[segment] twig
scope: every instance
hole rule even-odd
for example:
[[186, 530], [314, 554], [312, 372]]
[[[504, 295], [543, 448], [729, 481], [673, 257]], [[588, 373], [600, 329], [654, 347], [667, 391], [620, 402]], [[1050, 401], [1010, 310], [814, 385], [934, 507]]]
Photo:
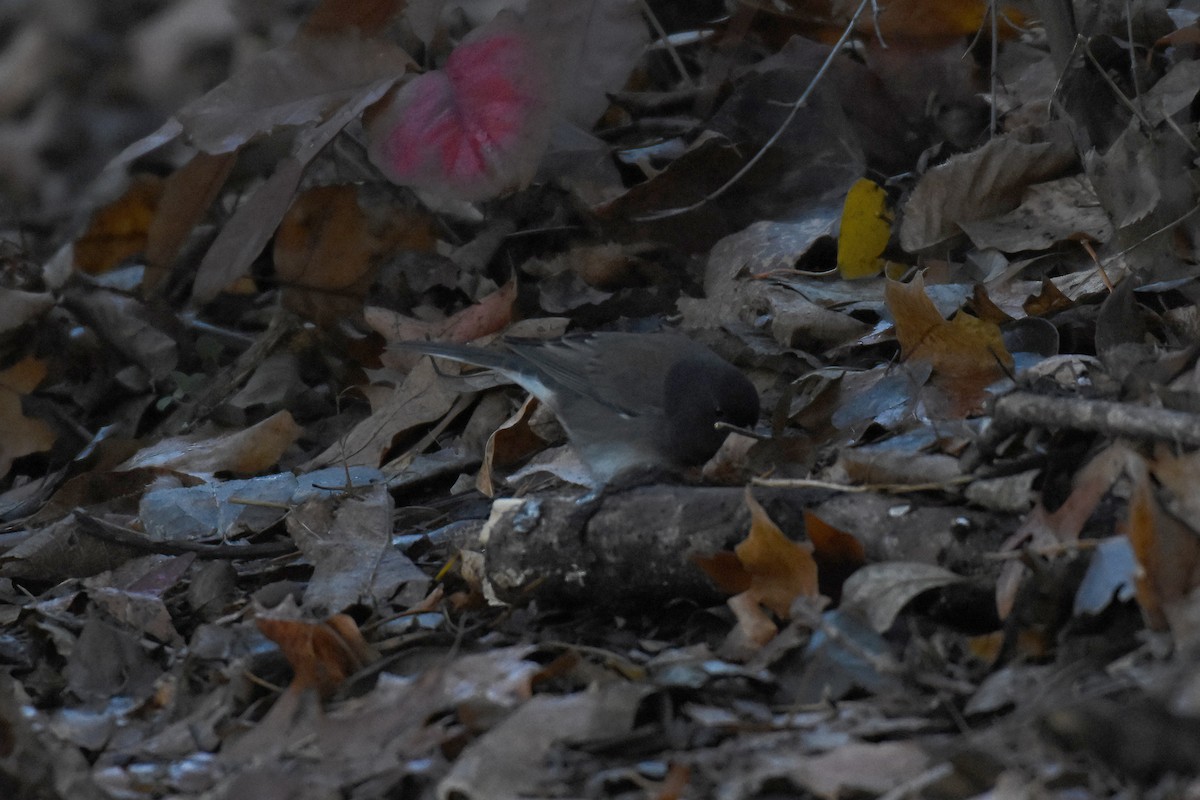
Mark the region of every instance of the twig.
[[167, 542], [149, 539], [145, 534], [92, 516], [80, 507], [73, 512], [81, 530], [85, 533], [98, 539], [149, 552], [172, 555], [194, 553], [198, 558], [213, 559], [234, 559], [267, 558], [295, 553], [297, 549], [293, 542], [284, 542], [240, 545], [222, 544], [208, 544], [186, 541]]
[[1023, 425], [1091, 431], [1143, 440], [1156, 441], [1164, 440], [1192, 446], [1200, 446], [1200, 415], [1159, 408], [1153, 408], [1109, 401], [1088, 400], [1079, 398], [1042, 396], [1027, 392], [1015, 392], [996, 399], [992, 412], [994, 424], [1006, 431]]
[[1124, 94], [1112, 78], [1096, 58], [1092, 51], [1089, 43], [1085, 41], [1082, 48], [1085, 55], [1098, 74], [1108, 86], [1119, 103], [1127, 108], [1131, 114], [1139, 119], [1147, 131], [1152, 130], [1153, 126], [1133, 101]]
[[852, 34], [859, 17], [873, 0], [862, 0], [839, 39], [832, 47], [829, 54], [800, 96], [790, 104], [790, 111], [771, 136], [757, 152], [730, 178], [721, 186], [698, 201], [685, 207], [664, 210], [634, 217], [634, 221], [642, 222], [659, 220], [688, 213], [702, 207], [706, 204], [719, 198], [739, 182], [765, 155], [778, 141], [794, 120], [813, 92], [840, 53], [842, 47]]
[[456, 418], [472, 405], [474, 399], [474, 395], [462, 395], [456, 399], [450, 410], [444, 415], [442, 419], [415, 444], [404, 453], [383, 466], [382, 472], [390, 478], [400, 475], [420, 453], [424, 452], [445, 430]]
[[1016, 550], [985, 553], [983, 557], [989, 561], [1007, 561], [1018, 560], [1029, 555], [1033, 555], [1046, 558], [1055, 558], [1062, 555], [1095, 549], [1099, 545], [1099, 540], [1093, 539], [1087, 539], [1053, 544], [1042, 547], [1026, 547]]
[[910, 484], [887, 483], [883, 484], [862, 484], [852, 485], [814, 479], [788, 479], [754, 478], [751, 484], [768, 488], [781, 488], [790, 489], [805, 488], [826, 489], [848, 493], [868, 493], [879, 492], [897, 494], [942, 490], [950, 486], [968, 483], [976, 479], [969, 475], [962, 475], [945, 481]]
[[1200, 210], [1200, 205], [1193, 205], [1189, 210], [1178, 217], [1146, 235], [1141, 239], [1126, 247], [1106, 260], [1105, 264], [1112, 264], [1118, 259], [1126, 255], [1147, 242], [1151, 239], [1164, 233], [1174, 228], [1191, 216]]
[[184, 403], [163, 422], [160, 429], [167, 435], [176, 435], [186, 430], [196, 420], [209, 413], [223, 402], [230, 395], [285, 341], [300, 328], [299, 318], [288, 312], [278, 312], [272, 318], [268, 327], [235, 361], [224, 368], [210, 381], [202, 392], [189, 402]]
[[661, 23], [646, 0], [642, 0], [641, 5], [643, 14], [647, 19], [667, 51], [680, 76], [681, 82], [688, 87], [694, 87], [694, 84], [682, 60]]

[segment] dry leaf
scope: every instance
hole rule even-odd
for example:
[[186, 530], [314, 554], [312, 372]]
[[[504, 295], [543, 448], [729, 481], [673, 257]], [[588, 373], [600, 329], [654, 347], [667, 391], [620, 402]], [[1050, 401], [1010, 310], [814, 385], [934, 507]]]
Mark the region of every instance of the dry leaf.
[[32, 357], [28, 357], [0, 373], [0, 429], [6, 433], [0, 438], [0, 478], [7, 475], [15, 459], [37, 452], [49, 450], [56, 438], [53, 430], [42, 420], [26, 417], [22, 411], [21, 397], [36, 388], [46, 376], [46, 363]]
[[192, 474], [212, 474], [218, 472], [230, 472], [241, 475], [257, 474], [276, 464], [286, 448], [296, 440], [302, 431], [289, 412], [282, 410], [271, 417], [245, 429], [205, 439], [179, 437], [164, 440], [146, 448], [120, 466], [119, 471], [145, 467], [165, 467]]
[[388, 24], [404, 11], [408, 0], [321, 0], [305, 21], [301, 29], [304, 34], [311, 36], [327, 36], [331, 34], [358, 33], [364, 35], [375, 35], [384, 31]]
[[1130, 501], [1127, 533], [1140, 568], [1135, 575], [1136, 597], [1150, 627], [1160, 630], [1168, 629], [1167, 607], [1187, 597], [1200, 583], [1200, 536], [1161, 508], [1155, 494], [1149, 471], [1143, 468], [1137, 476]]
[[302, 36], [286, 44], [255, 56], [230, 78], [179, 111], [176, 116], [194, 146], [210, 154], [233, 152], [252, 138], [272, 131], [278, 126], [312, 126], [335, 116], [343, 105], [382, 81], [382, 87], [367, 103], [373, 102], [415, 63], [400, 47], [382, 38], [366, 38], [353, 30], [336, 36], [320, 37]]
[[747, 591], [751, 584], [751, 577], [734, 552], [730, 551], [720, 551], [710, 556], [693, 555], [693, 562], [704, 571], [709, 578], [713, 581], [721, 592], [732, 595], [739, 594]]
[[820, 588], [822, 594], [835, 599], [840, 596], [843, 582], [866, 562], [866, 552], [860, 541], [855, 537], [830, 525], [809, 510], [804, 509], [805, 532], [813, 547], [813, 557], [819, 568]]
[[483, 463], [477, 478], [476, 486], [481, 492], [489, 497], [495, 497], [495, 488], [492, 477], [495, 468], [507, 466], [516, 463], [545, 448], [547, 443], [530, 427], [530, 420], [540, 404], [531, 394], [516, 413], [492, 433], [486, 444]]
[[1017, 208], [1027, 187], [1057, 177], [1077, 162], [1075, 148], [1065, 143], [1053, 142], [1026, 143], [1009, 136], [996, 137], [977, 150], [954, 157], [925, 173], [905, 204], [900, 231], [901, 247], [912, 254], [942, 245], [960, 235], [959, 222], [984, 219], [1006, 213]]
[[1049, 278], [1043, 280], [1040, 293], [1034, 296], [1030, 296], [1023, 304], [1023, 309], [1031, 316], [1045, 316], [1071, 308], [1074, 304], [1067, 296], [1063, 294]]
[[768, 614], [764, 613], [762, 606], [753, 592], [747, 591], [727, 599], [727, 603], [737, 622], [736, 633], [741, 645], [752, 645], [756, 648], [761, 648], [771, 641], [778, 632], [778, 627]]
[[[463, 343], [500, 331], [509, 325], [513, 317], [513, 305], [517, 296], [517, 287], [514, 279], [488, 296], [443, 320], [430, 322], [409, 317], [378, 307], [368, 307], [364, 313], [368, 325], [388, 341], [406, 341], [432, 339]], [[388, 352], [383, 355], [383, 363], [394, 368], [407, 369], [420, 356], [410, 351]]]
[[[1076, 541], [1098, 504], [1123, 471], [1136, 471], [1138, 457], [1126, 447], [1118, 444], [1109, 447], [1094, 457], [1076, 476], [1072, 492], [1059, 508], [1051, 514], [1040, 501], [1033, 509], [1019, 528], [1003, 544], [1001, 550], [1008, 551], [1029, 548], [1036, 551]], [[997, 610], [1001, 619], [1007, 618], [1015, 603], [1020, 585], [1029, 569], [1015, 559], [1005, 564], [997, 581]]]
[[819, 594], [817, 580], [818, 568], [809, 549], [787, 538], [769, 517], [762, 507], [747, 490], [746, 501], [751, 513], [751, 527], [746, 539], [735, 547], [735, 553], [750, 577], [751, 583], [747, 594], [783, 619], [788, 618], [792, 603], [800, 596], [815, 597]]
[[954, 416], [964, 416], [976, 409], [982, 401], [987, 386], [1011, 373], [1014, 361], [1005, 346], [998, 326], [961, 312], [950, 321], [944, 320], [925, 292], [923, 279], [919, 276], [908, 285], [889, 280], [885, 292], [888, 306], [892, 313], [902, 356], [907, 361], [928, 361], [932, 367], [934, 383], [950, 400], [949, 413]]
[[149, 232], [164, 190], [164, 180], [154, 175], [136, 175], [120, 198], [94, 212], [86, 230], [75, 242], [74, 251], [75, 267], [89, 274], [98, 274], [109, 271], [128, 259], [145, 251]]
[[376, 660], [378, 656], [362, 637], [353, 618], [339, 613], [322, 622], [312, 622], [296, 619], [283, 619], [260, 616], [256, 618], [256, 624], [262, 633], [277, 644], [292, 667], [295, 676], [288, 690], [297, 693], [314, 688], [322, 698], [329, 698], [349, 676]]
[[964, 578], [948, 570], [934, 565], [912, 562], [892, 562], [868, 565], [859, 570], [846, 581], [841, 607], [855, 610], [868, 620], [874, 630], [882, 633], [890, 629], [897, 615], [911, 600], [928, 590], [961, 582]]
[[146, 267], [143, 289], [147, 291], [154, 288], [165, 276], [194, 228], [203, 218], [223, 187], [236, 162], [236, 153], [210, 155], [202, 152], [196, 154], [190, 161], [165, 179], [155, 214], [146, 233], [145, 251]]
[[281, 222], [275, 236], [274, 263], [280, 283], [284, 287], [283, 300], [285, 306], [324, 327], [332, 327], [344, 318], [357, 315], [376, 276], [380, 257], [401, 250], [432, 251], [436, 242], [431, 219], [426, 215], [389, 208], [385, 223], [375, 225], [360, 205], [358, 187], [351, 185], [333, 185], [313, 188], [299, 195]]

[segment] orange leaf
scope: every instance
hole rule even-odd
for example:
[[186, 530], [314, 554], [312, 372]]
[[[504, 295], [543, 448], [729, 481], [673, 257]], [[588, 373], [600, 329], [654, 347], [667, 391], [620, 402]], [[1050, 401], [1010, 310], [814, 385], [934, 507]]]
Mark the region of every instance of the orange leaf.
[[982, 373], [1003, 377], [1000, 363], [1011, 369], [1014, 361], [1005, 348], [998, 326], [960, 312], [952, 321], [945, 321], [925, 292], [923, 280], [919, 275], [910, 285], [889, 281], [886, 290], [887, 303], [895, 319], [897, 337], [904, 359], [925, 359], [931, 361], [935, 372], [964, 376]]
[[163, 184], [161, 198], [146, 232], [145, 253], [147, 272], [143, 282], [146, 290], [154, 288], [165, 276], [193, 229], [203, 218], [224, 185], [237, 159], [237, 151], [213, 155], [199, 152], [186, 164], [166, 178]]
[[814, 548], [813, 557], [819, 568], [820, 588], [823, 594], [835, 598], [840, 594], [841, 586], [849, 576], [866, 562], [866, 555], [864, 547], [856, 537], [832, 526], [805, 508], [804, 514], [805, 528], [809, 540]]
[[788, 539], [769, 517], [762, 507], [747, 490], [746, 501], [751, 513], [751, 527], [746, 539], [735, 547], [735, 552], [752, 579], [747, 593], [782, 618], [788, 618], [792, 602], [799, 596], [817, 597], [818, 593], [817, 566], [809, 549]]
[[372, 649], [363, 639], [352, 618], [339, 613], [321, 624], [302, 620], [260, 617], [255, 621], [263, 634], [277, 644], [293, 669], [294, 677], [288, 690], [296, 692], [314, 688], [324, 698], [331, 696], [347, 678], [377, 658]]
[[46, 378], [47, 368], [44, 362], [31, 356], [29, 356], [0, 373], [0, 387], [19, 394], [27, 394], [32, 391]]
[[1187, 597], [1200, 582], [1200, 539], [1197, 534], [1171, 515], [1160, 508], [1148, 471], [1142, 469], [1137, 478], [1130, 501], [1127, 534], [1140, 568], [1135, 579], [1136, 596], [1150, 627], [1160, 630], [1169, 628], [1169, 606]]
[[804, 517], [807, 535], [814, 546], [814, 556], [840, 563], [851, 563], [859, 565], [865, 563], [866, 558], [865, 549], [857, 538], [832, 526], [805, 508]]
[[1013, 361], [1004, 344], [998, 326], [961, 312], [950, 321], [944, 319], [924, 291], [923, 279], [919, 275], [910, 285], [889, 281], [885, 290], [886, 301], [895, 321], [896, 334], [904, 360], [929, 362], [932, 367], [935, 384], [951, 398], [952, 413], [963, 417], [982, 401], [984, 388], [1003, 377], [1013, 368]]
[[388, 208], [385, 220], [373, 221], [360, 205], [358, 188], [352, 185], [332, 185], [313, 188], [299, 195], [285, 215], [275, 236], [274, 259], [279, 280], [284, 287], [283, 301], [287, 307], [325, 327], [333, 326], [341, 319], [359, 313], [367, 293], [375, 279], [381, 253], [393, 254], [398, 250], [432, 250], [436, 241], [429, 219], [414, 212]]
[[1013, 318], [994, 303], [983, 284], [976, 284], [973, 293], [970, 303], [971, 309], [977, 317], [986, 321], [1000, 325], [1013, 321]]
[[[975, 34], [985, 25], [989, 4], [988, 0], [889, 0], [879, 4], [881, 9], [877, 22], [884, 41], [899, 39], [948, 42]], [[1024, 23], [1024, 16], [1011, 5], [1000, 8], [998, 30], [1001, 39], [1013, 39], [1022, 32], [1016, 27]], [[876, 21], [867, 14], [859, 19], [857, 29], [863, 35], [874, 36]]]
[[355, 30], [364, 35], [378, 34], [395, 18], [401, 14], [407, 4], [406, 0], [322, 0], [311, 13], [302, 26], [302, 33], [315, 36], [323, 36]]
[[752, 578], [734, 553], [730, 551], [721, 551], [709, 556], [693, 556], [694, 563], [701, 568], [716, 585], [720, 591], [733, 595], [747, 591], [750, 587]]
[[1043, 280], [1041, 291], [1038, 295], [1029, 297], [1023, 304], [1023, 308], [1029, 316], [1044, 316], [1071, 308], [1073, 304], [1071, 300], [1063, 294], [1051, 280], [1047, 278]]
[[87, 229], [74, 245], [74, 261], [77, 268], [89, 274], [100, 274], [115, 268], [124, 261], [144, 251], [147, 245], [147, 237], [163, 192], [163, 179], [152, 175], [137, 175], [120, 198], [94, 212]]
[[53, 430], [41, 420], [24, 416], [20, 398], [34, 389], [46, 377], [45, 363], [32, 357], [27, 357], [0, 373], [0, 429], [5, 433], [0, 439], [0, 479], [7, 475], [15, 459], [37, 452], [49, 451], [56, 438]]

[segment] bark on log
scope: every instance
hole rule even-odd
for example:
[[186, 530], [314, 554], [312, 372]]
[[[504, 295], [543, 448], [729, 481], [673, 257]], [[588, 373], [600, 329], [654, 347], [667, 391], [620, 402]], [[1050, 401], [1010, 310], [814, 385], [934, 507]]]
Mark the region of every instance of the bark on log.
[[[485, 573], [499, 599], [517, 603], [532, 595], [557, 602], [618, 606], [687, 598], [703, 603], [719, 602], [723, 599], [693, 558], [731, 549], [745, 537], [750, 522], [742, 488], [657, 485], [628, 490], [606, 497], [589, 519], [573, 497], [556, 495], [496, 501], [491, 516], [481, 535], [485, 556]], [[792, 490], [785, 492], [755, 491], [756, 497], [787, 498], [787, 506], [809, 504], [829, 493]]]

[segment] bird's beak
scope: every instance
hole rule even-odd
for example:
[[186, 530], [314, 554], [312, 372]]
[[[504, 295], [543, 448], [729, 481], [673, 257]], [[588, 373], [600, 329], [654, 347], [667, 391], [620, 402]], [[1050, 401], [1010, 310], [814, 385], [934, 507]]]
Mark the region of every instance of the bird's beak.
[[736, 426], [726, 422], [721, 421], [714, 423], [715, 429], [725, 431], [737, 433], [757, 440], [766, 440], [772, 438], [768, 435], [758, 433], [750, 429]]

